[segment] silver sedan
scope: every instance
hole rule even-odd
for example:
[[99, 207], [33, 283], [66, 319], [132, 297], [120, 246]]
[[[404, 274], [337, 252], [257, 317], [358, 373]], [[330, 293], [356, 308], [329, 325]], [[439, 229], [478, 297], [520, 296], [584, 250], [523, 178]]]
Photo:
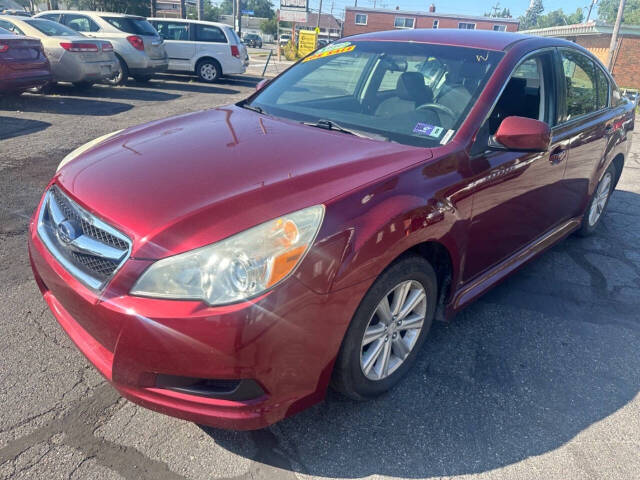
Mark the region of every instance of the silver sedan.
[[119, 74], [120, 67], [110, 42], [86, 37], [71, 29], [56, 22], [44, 19], [0, 15], [0, 26], [16, 34], [39, 38], [42, 42], [45, 53], [51, 65], [51, 70], [55, 82], [69, 82], [79, 87], [86, 87], [98, 82], [112, 78]]

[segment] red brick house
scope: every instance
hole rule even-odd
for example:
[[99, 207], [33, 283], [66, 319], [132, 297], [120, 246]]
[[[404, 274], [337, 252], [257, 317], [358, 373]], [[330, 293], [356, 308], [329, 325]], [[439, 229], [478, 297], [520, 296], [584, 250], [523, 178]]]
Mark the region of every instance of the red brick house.
[[376, 31], [410, 28], [444, 28], [490, 30], [514, 32], [518, 30], [519, 23], [517, 19], [440, 13], [436, 13], [435, 6], [431, 5], [428, 12], [364, 8], [360, 7], [346, 7], [343, 31], [343, 36], [345, 36]]
[[[560, 37], [574, 42], [589, 50], [607, 67], [607, 62], [613, 26], [604, 23], [592, 21], [588, 23], [568, 25], [539, 29], [527, 30], [522, 33], [541, 36]], [[631, 25], [623, 24], [620, 29], [617, 45], [614, 51], [612, 75], [620, 87], [640, 89], [640, 25]]]

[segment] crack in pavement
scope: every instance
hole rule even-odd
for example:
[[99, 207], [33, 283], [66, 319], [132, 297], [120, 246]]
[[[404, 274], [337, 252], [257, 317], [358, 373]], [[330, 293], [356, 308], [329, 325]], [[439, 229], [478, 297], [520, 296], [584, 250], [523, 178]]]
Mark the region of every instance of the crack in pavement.
[[134, 448], [121, 445], [94, 435], [95, 430], [105, 422], [108, 413], [115, 408], [120, 396], [108, 383], [97, 387], [92, 395], [72, 404], [65, 415], [53, 419], [32, 433], [9, 442], [4, 448], [0, 449], [0, 465], [13, 460], [31, 447], [40, 443], [49, 443], [54, 435], [65, 434], [61, 443], [81, 451], [87, 457], [93, 458], [97, 463], [114, 471], [128, 479], [171, 480], [180, 480], [186, 478], [170, 470], [164, 462], [151, 459]]

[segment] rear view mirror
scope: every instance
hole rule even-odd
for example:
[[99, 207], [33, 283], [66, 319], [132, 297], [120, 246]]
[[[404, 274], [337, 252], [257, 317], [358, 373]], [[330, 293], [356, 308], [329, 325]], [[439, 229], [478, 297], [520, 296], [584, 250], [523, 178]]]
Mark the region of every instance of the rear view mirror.
[[502, 121], [496, 133], [490, 141], [490, 147], [495, 149], [506, 150], [537, 152], [546, 151], [549, 147], [551, 135], [549, 126], [544, 122], [525, 117], [513, 116], [509, 116]]
[[269, 83], [270, 79], [264, 79], [257, 83], [255, 88], [257, 92], [263, 88]]

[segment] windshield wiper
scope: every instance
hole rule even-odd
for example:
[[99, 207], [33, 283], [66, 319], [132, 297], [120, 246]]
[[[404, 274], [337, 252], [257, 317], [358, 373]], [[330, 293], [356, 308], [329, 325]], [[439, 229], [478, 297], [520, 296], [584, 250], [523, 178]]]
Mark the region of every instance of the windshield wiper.
[[261, 114], [265, 114], [265, 111], [261, 107], [252, 105], [247, 103], [243, 103], [239, 105], [242, 108], [248, 109]]
[[321, 119], [315, 122], [300, 122], [305, 125], [323, 129], [336, 131], [347, 134], [369, 139], [374, 138], [358, 131], [352, 130], [345, 128], [334, 122], [330, 120], [325, 119]]

